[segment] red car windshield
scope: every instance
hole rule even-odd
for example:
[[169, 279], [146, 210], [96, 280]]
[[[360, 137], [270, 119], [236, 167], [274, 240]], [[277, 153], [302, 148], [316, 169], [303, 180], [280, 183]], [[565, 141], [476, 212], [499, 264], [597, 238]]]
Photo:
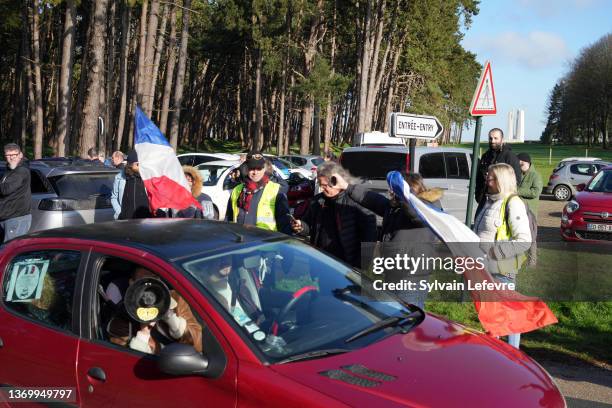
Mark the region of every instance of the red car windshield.
[[[360, 273], [311, 247], [293, 240], [287, 240], [256, 245], [203, 258], [199, 257], [183, 263], [181, 267], [200, 283], [204, 293], [222, 306], [225, 316], [251, 345], [257, 348], [271, 362], [289, 361], [306, 353], [327, 353], [331, 349], [335, 353], [359, 348], [379, 340], [395, 332], [398, 328], [380, 321], [399, 320], [404, 319], [407, 309], [388, 295], [383, 301], [375, 301], [362, 293]], [[381, 325], [379, 330], [369, 330], [377, 324]], [[414, 320], [413, 326], [421, 321]]]
[[612, 193], [612, 170], [604, 170], [595, 175], [595, 176], [587, 186], [586, 190], [591, 192], [595, 192]]

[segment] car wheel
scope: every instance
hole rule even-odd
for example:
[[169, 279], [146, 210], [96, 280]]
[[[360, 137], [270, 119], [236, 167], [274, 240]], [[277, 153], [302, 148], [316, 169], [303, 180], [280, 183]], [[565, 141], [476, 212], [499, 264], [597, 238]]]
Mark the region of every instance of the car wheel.
[[553, 193], [554, 196], [557, 201], [568, 201], [571, 196], [571, 191], [569, 187], [565, 185], [559, 185], [554, 188]]

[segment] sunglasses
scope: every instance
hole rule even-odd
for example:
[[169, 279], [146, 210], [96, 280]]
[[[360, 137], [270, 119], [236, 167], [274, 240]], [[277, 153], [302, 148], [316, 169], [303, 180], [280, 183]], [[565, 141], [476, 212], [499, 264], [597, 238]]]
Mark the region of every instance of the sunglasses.
[[5, 158], [11, 159], [12, 158], [16, 158], [18, 157], [20, 153], [15, 153], [17, 154], [5, 154]]

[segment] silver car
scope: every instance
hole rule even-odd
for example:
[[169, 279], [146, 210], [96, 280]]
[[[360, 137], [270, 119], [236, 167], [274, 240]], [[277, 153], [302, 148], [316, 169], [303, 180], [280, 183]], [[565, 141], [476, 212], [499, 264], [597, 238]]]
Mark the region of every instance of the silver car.
[[316, 172], [316, 168], [324, 161], [322, 157], [313, 155], [284, 155], [279, 157], [283, 159], [291, 162], [297, 166], [305, 169], [312, 172]]
[[[43, 160], [30, 161], [32, 202], [32, 221], [30, 232], [60, 227], [113, 220], [114, 213], [110, 200], [114, 178], [118, 170], [108, 167], [82, 161], [64, 160]], [[0, 162], [0, 177], [4, 172], [7, 166]]]
[[[415, 152], [416, 157], [415, 170], [422, 176], [427, 187], [437, 187], [445, 190], [441, 202], [445, 211], [463, 221], [466, 215], [471, 163], [471, 151], [463, 148], [429, 147], [416, 147]], [[408, 147], [377, 146], [373, 147], [362, 146], [346, 148], [340, 157], [340, 162], [352, 175], [360, 178], [374, 190], [386, 195], [388, 189], [386, 181], [386, 176], [389, 171], [396, 170], [402, 171], [408, 168], [410, 163]]]
[[562, 160], [553, 171], [545, 188], [545, 192], [554, 196], [557, 201], [567, 201], [577, 192], [576, 187], [577, 185], [588, 182], [592, 177], [596, 173], [602, 168], [611, 164], [608, 162], [597, 160]]

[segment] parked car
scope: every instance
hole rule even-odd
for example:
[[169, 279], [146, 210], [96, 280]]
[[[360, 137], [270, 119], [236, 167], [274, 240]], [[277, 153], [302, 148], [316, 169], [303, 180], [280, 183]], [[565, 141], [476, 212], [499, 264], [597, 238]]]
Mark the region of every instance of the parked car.
[[565, 205], [561, 218], [561, 237], [567, 241], [612, 241], [612, 166], [602, 168], [587, 184], [579, 184], [576, 188], [579, 192]]
[[[103, 165], [99, 163], [67, 158], [59, 159], [45, 159], [29, 161], [29, 165], [31, 174], [32, 214], [31, 232], [52, 228], [113, 220], [114, 213], [110, 200], [114, 178], [118, 170]], [[0, 178], [6, 169], [6, 163], [0, 163]]]
[[[471, 151], [463, 148], [429, 147], [419, 147], [415, 147], [415, 169], [424, 179], [426, 185], [430, 188], [437, 187], [444, 190], [442, 205], [445, 211], [464, 221], [466, 215], [471, 162]], [[346, 147], [340, 157], [340, 162], [353, 176], [361, 178], [363, 182], [369, 184], [372, 189], [386, 195], [388, 188], [385, 177], [390, 170], [405, 170], [410, 168], [409, 148], [405, 147], [377, 146]]]
[[553, 171], [549, 178], [545, 191], [547, 194], [551, 194], [559, 201], [568, 201], [577, 191], [576, 186], [588, 182], [592, 177], [596, 173], [602, 168], [611, 163], [599, 160], [588, 160], [580, 159], [578, 160], [571, 160], [561, 161]]
[[[91, 407], [125, 406], [304, 407], [482, 406], [487, 407], [565, 407], [565, 401], [549, 374], [527, 355], [497, 339], [393, 299], [378, 302], [360, 292], [369, 283], [365, 275], [311, 247], [282, 234], [231, 224], [200, 220], [152, 219], [123, 221], [50, 230], [12, 240], [0, 253], [1, 302], [0, 307], [0, 383], [7, 386], [74, 388], [72, 405]], [[136, 268], [144, 268], [180, 296], [193, 315], [191, 330], [199, 330], [201, 341], [183, 340], [185, 344], [166, 341], [159, 354], [146, 354], [116, 343], [105, 311], [109, 301], [104, 293], [110, 284], [129, 277]], [[253, 300], [253, 312], [243, 320], [234, 316], [220, 291], [220, 283], [212, 284], [208, 274], [215, 273], [222, 261], [230, 265], [228, 281], [242, 284], [241, 294]], [[40, 276], [43, 269], [45, 278], [25, 280], [23, 271]], [[110, 317], [125, 311], [125, 301]]]
[[276, 157], [276, 160], [280, 162], [286, 166], [289, 170], [290, 174], [298, 173], [305, 178], [312, 180], [316, 177], [316, 170], [312, 171], [299, 166], [288, 160], [283, 159], [279, 157]]
[[300, 167], [312, 172], [316, 172], [316, 168], [324, 161], [322, 157], [313, 155], [284, 155], [278, 157], [289, 161]]
[[196, 166], [200, 164], [205, 163], [212, 161], [225, 160], [239, 160], [239, 154], [229, 153], [185, 153], [185, 154], [176, 155], [181, 165]]

